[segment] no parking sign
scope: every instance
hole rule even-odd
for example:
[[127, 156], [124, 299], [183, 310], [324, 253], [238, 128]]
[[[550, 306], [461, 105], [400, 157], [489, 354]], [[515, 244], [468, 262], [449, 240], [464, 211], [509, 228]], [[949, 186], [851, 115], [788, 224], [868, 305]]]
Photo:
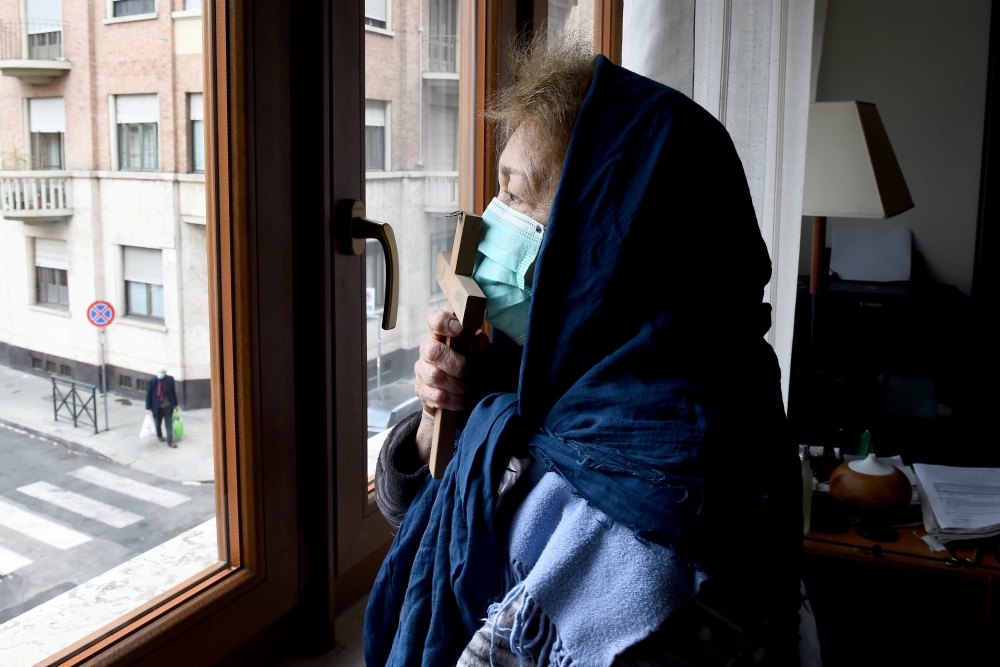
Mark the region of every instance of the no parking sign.
[[115, 313], [113, 306], [109, 302], [99, 300], [91, 304], [87, 310], [87, 318], [90, 323], [97, 327], [105, 327], [109, 325], [114, 321]]

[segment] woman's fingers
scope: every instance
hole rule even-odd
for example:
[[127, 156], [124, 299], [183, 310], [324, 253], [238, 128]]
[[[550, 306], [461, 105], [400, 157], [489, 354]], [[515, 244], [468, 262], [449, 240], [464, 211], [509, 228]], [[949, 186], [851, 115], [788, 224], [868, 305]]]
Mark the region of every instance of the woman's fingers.
[[437, 310], [430, 314], [427, 321], [430, 332], [436, 336], [457, 336], [462, 333], [462, 326], [458, 319], [452, 314], [442, 310]]

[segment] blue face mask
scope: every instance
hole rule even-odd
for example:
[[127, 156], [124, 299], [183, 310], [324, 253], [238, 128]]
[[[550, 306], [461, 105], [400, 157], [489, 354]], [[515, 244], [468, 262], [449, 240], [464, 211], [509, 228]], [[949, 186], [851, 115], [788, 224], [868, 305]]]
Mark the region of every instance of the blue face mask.
[[541, 244], [544, 228], [541, 224], [527, 216], [516, 211], [494, 198], [483, 214], [483, 236], [478, 248], [473, 277], [486, 296], [486, 317], [492, 326], [498, 329], [520, 345], [524, 344], [528, 322], [534, 266]]
[[163, 379], [165, 376], [165, 374], [161, 372], [156, 374], [158, 379]]

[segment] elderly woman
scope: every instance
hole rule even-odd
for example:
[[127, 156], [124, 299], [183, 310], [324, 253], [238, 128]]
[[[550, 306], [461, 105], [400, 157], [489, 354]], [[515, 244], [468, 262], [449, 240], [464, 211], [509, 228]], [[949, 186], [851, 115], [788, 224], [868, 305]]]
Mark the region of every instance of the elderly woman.
[[[565, 41], [524, 50], [514, 64], [515, 80], [488, 112], [500, 136], [499, 195], [487, 206], [474, 276], [486, 294], [492, 341], [481, 337], [468, 359], [441, 342], [460, 330], [454, 318], [440, 311], [429, 316], [430, 333], [415, 368], [423, 412], [399, 423], [382, 450], [376, 475], [376, 500], [398, 532], [373, 589], [366, 617], [367, 665], [638, 665], [795, 664], [801, 522], [798, 462], [786, 432], [776, 358], [763, 337], [771, 321], [761, 297], [771, 269], [739, 158], [724, 127], [684, 95], [614, 65]], [[434, 408], [471, 409], [453, 459], [440, 482], [426, 473]]]

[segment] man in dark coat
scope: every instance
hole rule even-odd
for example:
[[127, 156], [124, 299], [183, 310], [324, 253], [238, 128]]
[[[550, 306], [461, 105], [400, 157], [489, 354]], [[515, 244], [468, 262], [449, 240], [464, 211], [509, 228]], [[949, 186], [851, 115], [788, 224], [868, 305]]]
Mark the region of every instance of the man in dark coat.
[[163, 421], [166, 432], [166, 441], [169, 447], [176, 449], [177, 445], [173, 442], [173, 430], [172, 415], [174, 411], [178, 411], [179, 407], [175, 389], [175, 381], [173, 377], [166, 374], [166, 368], [161, 366], [156, 375], [148, 379], [146, 397], [146, 413], [154, 415], [157, 436], [159, 441], [164, 442], [163, 432], [160, 427]]

